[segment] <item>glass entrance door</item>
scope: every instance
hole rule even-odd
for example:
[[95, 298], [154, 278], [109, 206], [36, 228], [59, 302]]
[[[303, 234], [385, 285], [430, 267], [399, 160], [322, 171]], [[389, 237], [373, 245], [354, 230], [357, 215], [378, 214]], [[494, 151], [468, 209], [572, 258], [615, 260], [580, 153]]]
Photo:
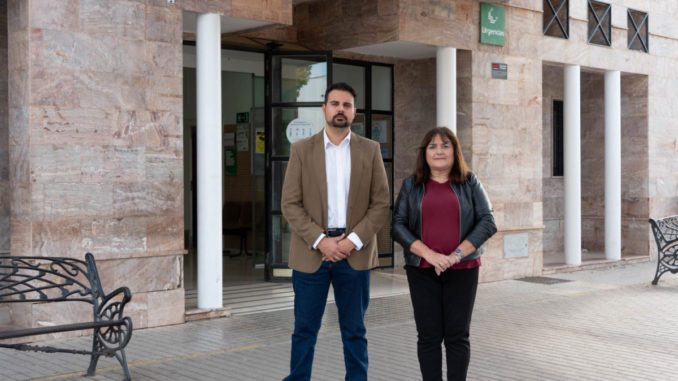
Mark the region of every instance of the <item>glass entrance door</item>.
[[282, 280], [291, 278], [292, 270], [288, 268], [289, 247], [291, 236], [291, 230], [281, 211], [281, 194], [285, 171], [289, 157], [291, 143], [319, 132], [324, 126], [325, 122], [321, 107], [324, 101], [324, 92], [331, 82], [332, 61], [331, 52], [282, 52], [270, 51], [266, 58], [266, 128], [265, 137], [267, 197], [267, 229], [269, 236], [267, 247], [266, 270], [266, 280]]

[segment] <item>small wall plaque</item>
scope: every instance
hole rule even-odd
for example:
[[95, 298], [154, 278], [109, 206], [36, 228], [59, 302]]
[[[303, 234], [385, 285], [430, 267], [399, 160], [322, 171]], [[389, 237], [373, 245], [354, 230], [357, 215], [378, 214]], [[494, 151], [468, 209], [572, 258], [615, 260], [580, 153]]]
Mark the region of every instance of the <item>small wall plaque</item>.
[[504, 258], [517, 258], [528, 257], [528, 233], [520, 233], [518, 234], [508, 234], [504, 236]]
[[491, 66], [492, 78], [499, 79], [507, 79], [507, 64], [503, 63], [492, 63]]

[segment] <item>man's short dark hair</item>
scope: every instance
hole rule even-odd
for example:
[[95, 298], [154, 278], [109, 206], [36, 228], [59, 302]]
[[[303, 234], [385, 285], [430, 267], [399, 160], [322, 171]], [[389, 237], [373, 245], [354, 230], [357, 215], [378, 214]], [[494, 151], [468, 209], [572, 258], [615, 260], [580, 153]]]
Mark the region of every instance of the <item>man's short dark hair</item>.
[[331, 91], [336, 90], [346, 91], [350, 93], [353, 97], [354, 99], [354, 105], [357, 97], [355, 91], [351, 86], [344, 82], [333, 83], [330, 87], [329, 86], [326, 90], [324, 99], [324, 103], [327, 104], [327, 102], [328, 96]]

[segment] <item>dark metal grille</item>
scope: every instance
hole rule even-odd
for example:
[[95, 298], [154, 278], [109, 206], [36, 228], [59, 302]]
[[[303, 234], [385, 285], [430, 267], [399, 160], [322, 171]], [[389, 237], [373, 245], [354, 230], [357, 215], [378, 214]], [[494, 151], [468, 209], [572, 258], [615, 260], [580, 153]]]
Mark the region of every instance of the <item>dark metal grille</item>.
[[610, 4], [597, 1], [589, 0], [588, 3], [588, 43], [611, 46], [611, 8]]
[[643, 51], [647, 53], [649, 52], [648, 14], [644, 12], [628, 9], [627, 13], [628, 19], [628, 25], [627, 32], [628, 40], [627, 49]]
[[543, 34], [550, 36], [568, 39], [569, 37], [569, 0], [544, 0], [543, 5], [544, 10], [543, 13]]
[[553, 156], [552, 160], [553, 168], [553, 176], [564, 176], [564, 138], [563, 136], [564, 132], [563, 128], [564, 122], [564, 118], [563, 109], [564, 105], [562, 100], [553, 100], [553, 150]]

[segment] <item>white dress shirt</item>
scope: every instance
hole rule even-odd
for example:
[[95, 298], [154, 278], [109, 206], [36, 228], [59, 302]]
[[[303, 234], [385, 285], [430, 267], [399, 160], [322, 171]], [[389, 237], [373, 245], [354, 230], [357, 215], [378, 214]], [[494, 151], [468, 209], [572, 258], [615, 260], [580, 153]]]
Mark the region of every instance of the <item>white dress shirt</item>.
[[[325, 152], [325, 164], [327, 185], [328, 213], [328, 228], [346, 228], [347, 207], [350, 184], [351, 168], [350, 141], [351, 132], [341, 141], [339, 145], [334, 145], [330, 140], [325, 129], [323, 133]], [[363, 245], [356, 233], [352, 232], [346, 237], [353, 242], [357, 250], [361, 249]], [[323, 232], [313, 244], [314, 250], [325, 235]]]

